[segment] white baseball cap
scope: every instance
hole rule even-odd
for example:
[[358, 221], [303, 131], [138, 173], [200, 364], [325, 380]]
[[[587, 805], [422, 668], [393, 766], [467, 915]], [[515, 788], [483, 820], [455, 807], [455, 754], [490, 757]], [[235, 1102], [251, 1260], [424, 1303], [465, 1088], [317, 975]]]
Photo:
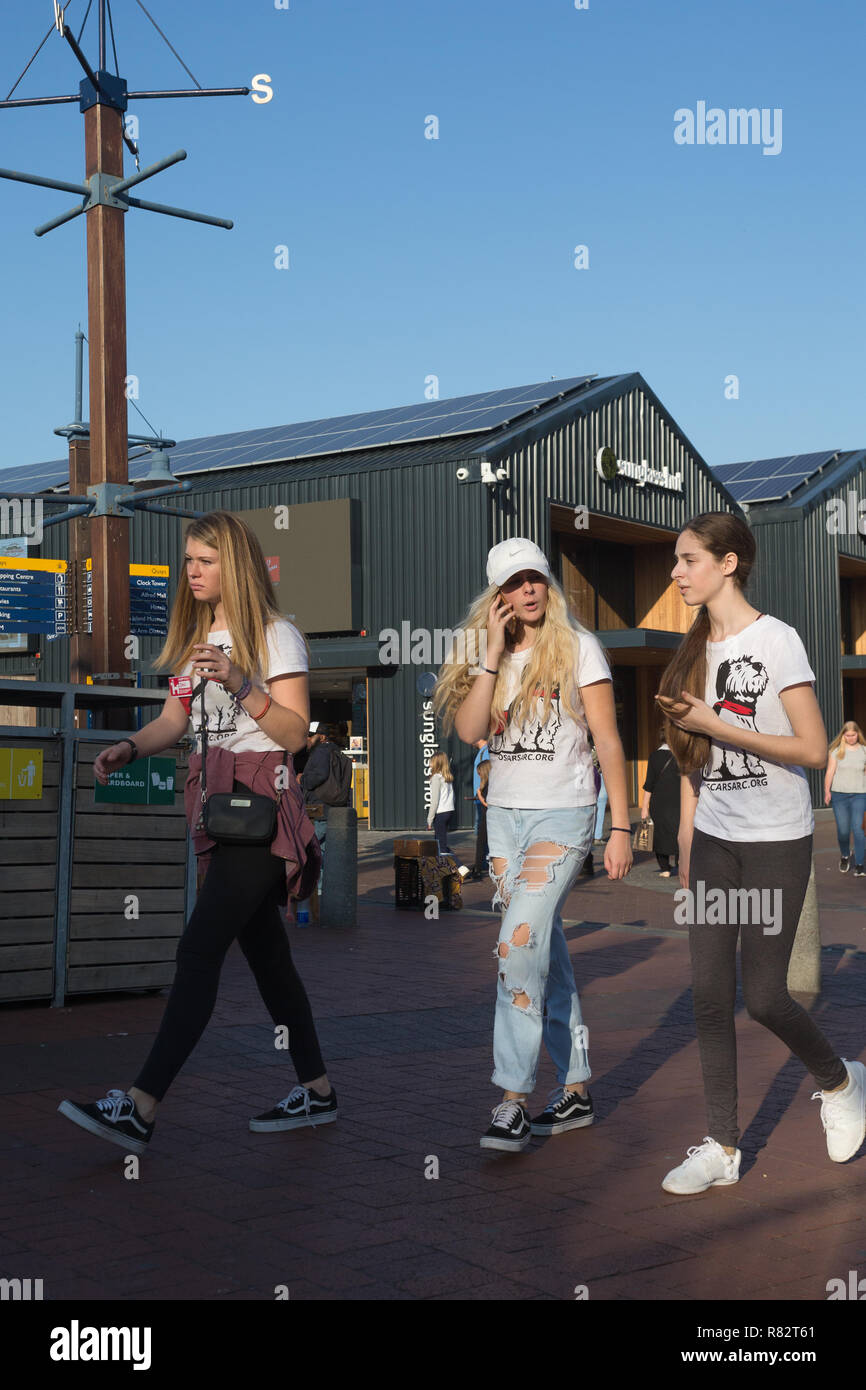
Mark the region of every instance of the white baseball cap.
[[528, 539], [517, 537], [501, 542], [490, 549], [487, 561], [487, 582], [500, 586], [513, 576], [523, 570], [533, 570], [538, 572], [550, 583], [553, 579], [547, 559], [541, 549]]

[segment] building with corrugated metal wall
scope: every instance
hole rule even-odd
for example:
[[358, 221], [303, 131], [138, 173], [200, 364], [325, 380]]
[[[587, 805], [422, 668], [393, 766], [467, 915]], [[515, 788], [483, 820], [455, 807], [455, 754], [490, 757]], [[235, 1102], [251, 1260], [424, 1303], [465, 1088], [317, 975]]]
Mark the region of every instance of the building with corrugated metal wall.
[[[461, 432], [458, 411], [445, 434], [433, 414], [425, 429], [410, 425], [383, 447], [355, 448], [348, 428], [330, 453], [321, 445], [261, 461], [267, 431], [188, 442], [173, 452], [174, 474], [194, 484], [185, 503], [191, 509], [263, 514], [289, 507], [295, 545], [302, 548], [305, 526], [318, 527], [333, 514], [335, 544], [322, 543], [280, 601], [311, 639], [311, 717], [345, 721], [351, 732], [361, 731], [369, 761], [370, 828], [418, 828], [425, 823], [425, 764], [437, 742], [454, 760], [459, 826], [472, 822], [471, 749], [433, 730], [428, 694], [439, 653], [403, 651], [400, 662], [380, 660], [380, 633], [454, 630], [474, 596], [486, 586], [485, 564], [489, 546], [514, 535], [528, 536], [546, 551], [580, 621], [597, 630], [612, 662], [618, 718], [628, 763], [630, 799], [638, 802], [649, 755], [659, 740], [653, 700], [659, 676], [693, 617], [670, 580], [676, 536], [688, 517], [705, 510], [741, 510], [638, 372], [604, 379], [577, 378], [514, 390], [519, 402], [498, 409], [496, 424], [485, 428], [483, 410]], [[138, 512], [132, 524], [131, 561], [170, 565], [172, 598], [181, 565], [182, 520]], [[303, 617], [338, 563], [346, 565], [349, 625], [315, 632]], [[0, 658], [4, 673], [67, 681], [67, 643], [59, 640], [41, 646], [42, 659], [11, 655]], [[43, 555], [65, 556], [65, 526], [46, 531]], [[160, 641], [142, 638], [140, 669], [147, 671]], [[460, 405], [460, 399], [435, 403], [441, 415]], [[343, 498], [351, 501], [339, 514], [332, 507]]]
[[[804, 641], [816, 678], [816, 694], [831, 741], [846, 720], [854, 720], [866, 731], [866, 450], [836, 451], [725, 465], [715, 471], [744, 508], [755, 533], [759, 557], [750, 591], [752, 603], [795, 627]], [[823, 772], [807, 769], [815, 805], [823, 805]]]

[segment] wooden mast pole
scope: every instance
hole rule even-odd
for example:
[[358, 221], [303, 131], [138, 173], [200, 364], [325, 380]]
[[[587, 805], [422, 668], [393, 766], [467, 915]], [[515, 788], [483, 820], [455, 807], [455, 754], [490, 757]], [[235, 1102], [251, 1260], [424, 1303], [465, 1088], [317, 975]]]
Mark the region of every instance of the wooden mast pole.
[[[106, 482], [125, 485], [128, 481], [128, 462], [126, 374], [125, 214], [121, 209], [99, 204], [87, 212], [90, 429], [90, 485]], [[94, 673], [119, 673], [128, 671], [127, 639], [130, 629], [129, 578], [129, 517], [95, 516], [88, 523], [93, 569], [93, 627], [90, 656]], [[117, 107], [98, 101], [85, 112], [86, 179], [99, 172], [123, 178], [123, 114]], [[100, 72], [105, 70], [105, 0], [100, 0]], [[113, 727], [125, 727], [129, 716], [119, 712], [119, 722]]]

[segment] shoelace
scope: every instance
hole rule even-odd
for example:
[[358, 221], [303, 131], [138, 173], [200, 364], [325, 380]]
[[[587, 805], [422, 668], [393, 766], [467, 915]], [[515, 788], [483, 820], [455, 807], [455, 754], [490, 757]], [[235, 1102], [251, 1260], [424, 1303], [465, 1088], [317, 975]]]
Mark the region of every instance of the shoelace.
[[835, 1103], [839, 1097], [833, 1096], [825, 1096], [823, 1092], [819, 1090], [812, 1094], [811, 1100], [820, 1099], [822, 1102], [820, 1115], [824, 1132], [835, 1127], [839, 1116], [839, 1109]]
[[587, 1101], [587, 1096], [582, 1096], [576, 1092], [568, 1091], [564, 1084], [552, 1089], [549, 1094], [547, 1102], [545, 1106], [545, 1110], [550, 1110], [557, 1109], [563, 1104], [570, 1103], [574, 1098], [584, 1103]]
[[522, 1109], [520, 1102], [510, 1100], [501, 1103], [492, 1110], [494, 1126], [510, 1129], [514, 1121]]
[[[711, 1149], [716, 1146], [716, 1141], [706, 1135], [701, 1145], [690, 1147], [687, 1151], [687, 1159], [691, 1159], [697, 1156], [708, 1157]], [[732, 1155], [728, 1155], [722, 1150], [724, 1157], [728, 1159], [732, 1158]]]
[[305, 1113], [308, 1119], [310, 1117], [311, 1109], [310, 1095], [308, 1090], [298, 1084], [285, 1099], [279, 1103], [277, 1108], [287, 1111], [294, 1102], [303, 1098]]
[[108, 1092], [107, 1096], [97, 1102], [97, 1108], [100, 1112], [104, 1112], [111, 1121], [115, 1122], [119, 1118], [123, 1103], [127, 1098], [127, 1093], [117, 1089], [113, 1089]]

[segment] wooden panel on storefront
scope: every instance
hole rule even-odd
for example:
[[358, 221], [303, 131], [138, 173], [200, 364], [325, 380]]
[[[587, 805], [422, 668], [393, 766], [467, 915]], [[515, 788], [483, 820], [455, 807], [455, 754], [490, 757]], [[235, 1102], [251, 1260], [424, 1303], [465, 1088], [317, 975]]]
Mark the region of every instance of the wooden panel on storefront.
[[582, 559], [580, 550], [572, 550], [569, 554], [563, 548], [562, 557], [562, 581], [569, 609], [574, 616], [585, 626], [590, 628], [594, 627], [595, 605], [595, 596], [585, 555]]
[[634, 548], [635, 600], [636, 626], [662, 631], [686, 633], [691, 625], [694, 614], [683, 601], [675, 584], [670, 577], [674, 562], [671, 549], [666, 545], [641, 545]]
[[[34, 706], [18, 705], [0, 705], [0, 725], [5, 725], [21, 727], [36, 727], [37, 719], [37, 711]], [[29, 675], [10, 675], [4, 672], [4, 679], [17, 680], [24, 682], [34, 682], [37, 677]]]
[[850, 589], [850, 607], [852, 648], [851, 655], [866, 655], [866, 577], [858, 577], [849, 579]]

